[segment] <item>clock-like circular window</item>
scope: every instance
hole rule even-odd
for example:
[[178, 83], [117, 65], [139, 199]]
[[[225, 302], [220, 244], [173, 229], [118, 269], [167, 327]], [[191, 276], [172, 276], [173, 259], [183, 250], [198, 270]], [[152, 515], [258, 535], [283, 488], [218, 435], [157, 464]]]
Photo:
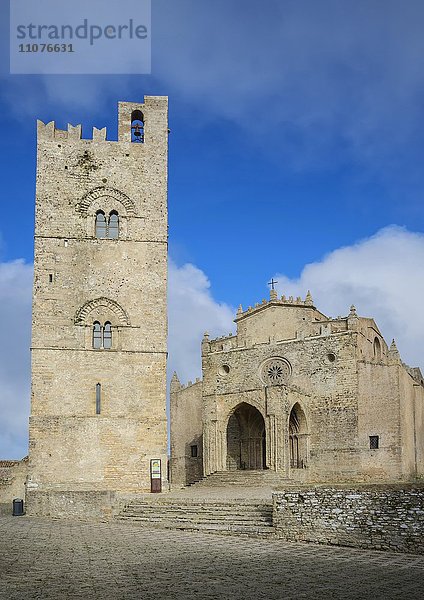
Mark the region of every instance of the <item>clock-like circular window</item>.
[[290, 364], [286, 360], [278, 358], [272, 358], [265, 362], [262, 367], [261, 372], [261, 378], [263, 382], [267, 385], [280, 385], [286, 382], [289, 377], [291, 373], [291, 368]]

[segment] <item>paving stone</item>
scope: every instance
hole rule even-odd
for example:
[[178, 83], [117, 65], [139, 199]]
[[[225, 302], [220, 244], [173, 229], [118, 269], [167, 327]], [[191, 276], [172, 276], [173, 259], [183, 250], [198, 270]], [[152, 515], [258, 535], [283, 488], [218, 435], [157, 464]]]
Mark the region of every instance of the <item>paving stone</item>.
[[176, 599], [229, 600], [247, 599], [286, 600], [303, 598], [326, 599], [332, 598], [384, 600], [394, 598], [422, 599], [424, 582], [424, 556], [419, 556], [287, 542], [275, 539], [263, 540], [178, 531], [141, 528], [129, 523], [90, 523], [28, 518], [2, 517], [0, 521], [0, 600], [63, 600], [72, 599], [131, 600]]

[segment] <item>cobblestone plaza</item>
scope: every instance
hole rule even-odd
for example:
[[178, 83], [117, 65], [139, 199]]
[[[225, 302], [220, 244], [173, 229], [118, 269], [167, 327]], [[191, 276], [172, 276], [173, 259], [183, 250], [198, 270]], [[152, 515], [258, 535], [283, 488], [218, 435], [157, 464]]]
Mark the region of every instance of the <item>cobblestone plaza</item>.
[[107, 600], [193, 599], [211, 600], [264, 599], [269, 600], [303, 598], [383, 599], [400, 598], [417, 599], [423, 597], [424, 575], [424, 556], [398, 554], [268, 540], [146, 528], [131, 524], [88, 523], [27, 518], [1, 517], [0, 522], [0, 600], [98, 599]]

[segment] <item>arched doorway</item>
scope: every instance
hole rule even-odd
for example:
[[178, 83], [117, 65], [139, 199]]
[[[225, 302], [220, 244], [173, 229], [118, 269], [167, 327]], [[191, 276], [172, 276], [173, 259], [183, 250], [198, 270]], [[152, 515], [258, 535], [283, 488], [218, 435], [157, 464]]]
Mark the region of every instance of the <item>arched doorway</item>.
[[291, 410], [289, 421], [289, 434], [290, 456], [290, 468], [304, 468], [307, 466], [308, 458], [308, 437], [306, 417], [302, 409], [298, 403], [296, 403]]
[[238, 406], [229, 419], [227, 427], [227, 470], [254, 470], [266, 468], [265, 435], [265, 424], [263, 416], [256, 408], [247, 403], [243, 403]]

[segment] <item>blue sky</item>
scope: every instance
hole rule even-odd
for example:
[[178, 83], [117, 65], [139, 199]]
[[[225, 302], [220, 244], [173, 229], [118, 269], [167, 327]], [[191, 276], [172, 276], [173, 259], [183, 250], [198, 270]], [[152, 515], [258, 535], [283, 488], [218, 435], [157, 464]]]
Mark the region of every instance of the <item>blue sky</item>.
[[[152, 25], [152, 74], [123, 76], [25, 76], [8, 74], [8, 4], [1, 0], [0, 131], [3, 213], [0, 225], [0, 262], [3, 268], [3, 314], [21, 315], [22, 327], [12, 359], [5, 356], [0, 376], [10, 391], [0, 402], [9, 416], [0, 441], [0, 454], [13, 443], [17, 454], [24, 446], [24, 419], [14, 420], [15, 401], [21, 415], [27, 411], [29, 305], [32, 256], [36, 150], [35, 119], [55, 120], [58, 127], [81, 123], [88, 138], [92, 126], [107, 126], [110, 139], [115, 138], [118, 100], [139, 101], [146, 95], [168, 95], [170, 104], [170, 141], [169, 186], [171, 279], [187, 302], [199, 299], [200, 315], [195, 330], [189, 330], [184, 364], [174, 361], [184, 378], [199, 375], [198, 338], [204, 328], [218, 334], [230, 329], [232, 310], [240, 303], [246, 306], [267, 297], [269, 278], [278, 275], [281, 294], [295, 290], [305, 294], [310, 283], [319, 308], [346, 313], [353, 301], [361, 313], [377, 317], [387, 338], [397, 335], [408, 361], [423, 365], [420, 341], [424, 326], [410, 326], [410, 319], [422, 290], [424, 246], [423, 192], [424, 188], [424, 5], [421, 1], [365, 0], [270, 0], [153, 0]], [[179, 326], [184, 322], [184, 306], [171, 299]]]

